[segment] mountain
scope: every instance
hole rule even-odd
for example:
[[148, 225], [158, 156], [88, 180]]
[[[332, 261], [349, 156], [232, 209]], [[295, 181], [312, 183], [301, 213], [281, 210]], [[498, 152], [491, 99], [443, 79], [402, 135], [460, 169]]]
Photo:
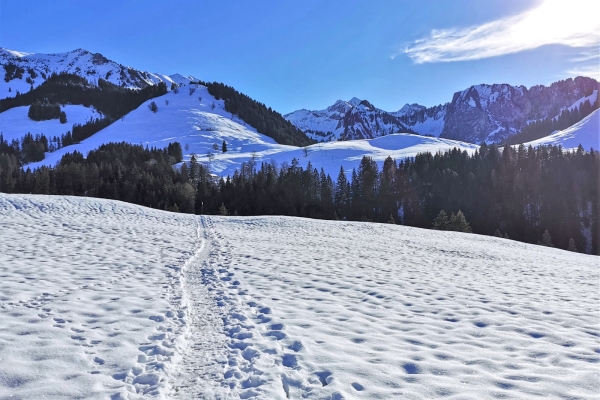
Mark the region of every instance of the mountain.
[[[32, 54], [0, 48], [0, 73], [4, 74], [0, 86], [0, 113], [16, 107], [35, 104], [39, 111], [35, 115], [44, 115], [43, 108], [61, 105], [82, 105], [96, 108], [89, 113], [97, 115], [96, 110], [105, 118], [94, 126], [88, 126], [78, 133], [72, 132], [74, 142], [78, 142], [90, 136], [137, 107], [146, 100], [164, 94], [175, 84], [179, 87], [200, 82], [216, 100], [224, 100], [224, 110], [237, 116], [262, 133], [275, 139], [278, 143], [301, 146], [315, 143], [277, 112], [224, 84], [203, 82], [191, 76], [186, 77], [180, 74], [168, 75], [140, 71], [109, 60], [100, 54], [80, 49], [65, 53], [55, 54]], [[190, 89], [189, 94], [193, 95], [196, 86]], [[71, 138], [67, 138], [66, 144], [72, 143]], [[28, 120], [22, 126], [29, 125]], [[2, 98], [2, 93], [7, 96]]]
[[[43, 165], [54, 166], [64, 154], [77, 150], [84, 155], [105, 143], [125, 141], [134, 144], [141, 144], [162, 148], [175, 141], [181, 143], [185, 160], [189, 160], [193, 154], [200, 161], [210, 166], [211, 171], [221, 176], [232, 175], [241, 165], [254, 159], [259, 164], [263, 162], [290, 163], [295, 157], [304, 168], [309, 162], [319, 170], [322, 166], [332, 177], [337, 176], [341, 165], [349, 172], [358, 166], [363, 155], [368, 155], [381, 165], [388, 156], [398, 159], [415, 156], [419, 153], [429, 151], [433, 153], [450, 149], [455, 147], [472, 153], [477, 149], [476, 145], [451, 140], [407, 134], [396, 134], [369, 140], [343, 141], [316, 144], [305, 147], [301, 147], [279, 144], [272, 138], [260, 133], [246, 122], [225, 109], [225, 100], [218, 100], [210, 94], [208, 88], [199, 84], [193, 84], [189, 87], [195, 91], [191, 97], [188, 90], [178, 92], [171, 91], [163, 96], [148, 100], [124, 117], [79, 143], [63, 147], [53, 152], [47, 152], [43, 161], [27, 164], [32, 169]], [[27, 118], [27, 106], [21, 106], [0, 113], [0, 124], [4, 139], [10, 143], [14, 139], [20, 139], [28, 132], [34, 134], [49, 133], [60, 136], [60, 129], [63, 133], [72, 128], [70, 124], [61, 125], [58, 121], [32, 121]], [[72, 112], [74, 122], [93, 114], [93, 111], [80, 106], [72, 106], [73, 110], [67, 109], [69, 119]], [[152, 101], [157, 105], [157, 113], [150, 112], [149, 106]], [[227, 143], [228, 152], [222, 154], [221, 147], [223, 140]]]
[[413, 132], [407, 125], [399, 121], [396, 116], [375, 107], [367, 101], [356, 98], [347, 101], [339, 100], [327, 109], [318, 111], [312, 111], [304, 109], [283, 116], [289, 121], [302, 130], [311, 138], [318, 141], [370, 139], [398, 132]]
[[600, 149], [600, 110], [596, 110], [579, 122], [564, 130], [557, 131], [546, 137], [533, 141], [525, 143], [525, 146], [531, 146], [536, 147], [542, 145], [552, 145], [556, 146], [560, 145], [564, 150], [575, 150], [580, 144], [586, 150], [592, 148], [596, 150]]
[[395, 112], [388, 112], [374, 107], [366, 100], [353, 99], [347, 102], [341, 100], [324, 110], [317, 111], [301, 110], [285, 115], [288, 120], [298, 127], [310, 133], [313, 138], [320, 140], [344, 140], [377, 137], [396, 132], [411, 132], [479, 144], [483, 141], [499, 143], [523, 129], [530, 122], [558, 116], [562, 110], [579, 106], [586, 99], [592, 104], [596, 101], [600, 84], [593, 78], [579, 77], [556, 82], [547, 87], [540, 85], [529, 88], [505, 84], [485, 85], [476, 85], [455, 94], [449, 103], [428, 108], [417, 104], [407, 104]]
[[181, 85], [185, 85], [198, 79], [191, 76], [185, 76], [178, 74], [168, 75], [147, 72], [128, 67], [110, 60], [98, 53], [92, 53], [83, 49], [77, 49], [69, 52], [52, 54], [28, 53], [0, 48], [0, 65], [4, 68], [0, 69], [0, 98], [15, 97], [17, 92], [24, 93], [39, 86], [54, 73], [66, 72], [81, 76], [92, 82], [102, 79], [121, 87], [138, 89], [164, 82], [170, 89], [172, 82]]

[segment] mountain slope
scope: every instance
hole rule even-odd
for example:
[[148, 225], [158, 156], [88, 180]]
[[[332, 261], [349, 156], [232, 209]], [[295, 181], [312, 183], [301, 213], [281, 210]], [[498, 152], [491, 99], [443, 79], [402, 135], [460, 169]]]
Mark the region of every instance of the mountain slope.
[[396, 116], [376, 108], [367, 101], [354, 98], [349, 101], [338, 100], [335, 104], [324, 110], [317, 111], [301, 110], [285, 115], [285, 118], [304, 131], [313, 139], [319, 141], [344, 140], [370, 139], [394, 133], [405, 132], [412, 132], [409, 128], [398, 120]]
[[600, 84], [592, 78], [579, 77], [553, 83], [548, 87], [540, 85], [529, 88], [505, 84], [493, 85], [476, 85], [455, 94], [449, 103], [428, 108], [417, 104], [407, 104], [395, 113], [364, 106], [369, 102], [356, 99], [346, 102], [340, 100], [325, 110], [318, 111], [300, 110], [284, 116], [299, 128], [312, 132], [314, 138], [320, 140], [342, 140], [377, 137], [394, 132], [412, 131], [421, 134], [463, 141], [471, 143], [492, 142], [499, 143], [523, 129], [529, 122], [554, 117], [566, 108], [577, 108], [586, 100], [594, 104]]
[[[194, 95], [190, 96], [187, 91], [173, 92], [146, 102], [137, 109], [80, 143], [62, 148], [56, 152], [48, 153], [43, 161], [27, 165], [32, 168], [43, 165], [54, 166], [64, 154], [77, 150], [83, 154], [105, 143], [123, 141], [163, 148], [170, 142], [180, 142], [184, 150], [184, 159], [189, 160], [193, 153], [201, 161], [208, 164], [213, 172], [220, 175], [232, 175], [242, 162], [274, 162], [280, 165], [285, 162], [290, 163], [295, 157], [303, 167], [310, 161], [315, 168], [322, 168], [333, 177], [337, 175], [341, 166], [350, 171], [358, 165], [363, 155], [371, 156], [380, 164], [389, 156], [396, 158], [412, 157], [421, 152], [429, 151], [433, 153], [456, 147], [471, 152], [475, 151], [476, 145], [450, 140], [406, 134], [390, 135], [372, 140], [345, 141], [317, 144], [306, 147], [287, 146], [276, 143], [272, 138], [261, 134], [237, 117], [224, 109], [224, 100], [216, 100], [205, 86], [197, 85]], [[21, 130], [4, 131], [5, 141], [20, 138]], [[151, 101], [155, 101], [159, 110], [153, 114], [148, 107]], [[224, 140], [229, 151], [222, 153], [221, 147]]]
[[0, 94], [0, 98], [15, 97], [17, 92], [24, 93], [38, 86], [54, 73], [58, 74], [64, 72], [75, 74], [84, 77], [94, 84], [99, 79], [103, 79], [116, 85], [128, 88], [140, 89], [150, 85], [155, 85], [164, 81], [170, 89], [172, 82], [181, 85], [185, 85], [192, 81], [197, 80], [193, 77], [186, 77], [179, 74], [167, 75], [142, 71], [126, 66], [110, 60], [98, 53], [92, 53], [83, 49], [79, 49], [68, 52], [55, 54], [27, 53], [0, 48]]
[[568, 128], [554, 133], [546, 137], [533, 141], [525, 143], [524, 146], [533, 146], [548, 145], [561, 146], [566, 150], [575, 150], [581, 144], [584, 150], [588, 150], [592, 148], [596, 150], [600, 149], [600, 110], [596, 110], [579, 122]]
[[232, 398], [287, 399], [373, 399], [461, 397], [531, 399], [532, 393], [555, 398], [596, 398], [598, 391], [600, 277], [596, 257], [492, 237], [381, 224], [282, 217], [214, 217], [170, 213], [110, 200], [62, 196], [0, 195], [0, 215], [11, 221], [0, 232], [0, 263], [3, 277], [0, 281], [0, 358], [9, 362], [0, 363], [0, 393], [9, 398], [163, 399]]

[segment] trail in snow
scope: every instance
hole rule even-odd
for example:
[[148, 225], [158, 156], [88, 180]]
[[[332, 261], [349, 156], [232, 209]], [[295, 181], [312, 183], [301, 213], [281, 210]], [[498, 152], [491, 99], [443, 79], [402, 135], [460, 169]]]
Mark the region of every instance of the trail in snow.
[[200, 217], [158, 211], [115, 201], [72, 197], [0, 194], [0, 398], [181, 399], [286, 399], [459, 398], [463, 399], [498, 398], [527, 399], [538, 397], [595, 399], [600, 391], [600, 278], [598, 258], [491, 237], [378, 224], [279, 217]]

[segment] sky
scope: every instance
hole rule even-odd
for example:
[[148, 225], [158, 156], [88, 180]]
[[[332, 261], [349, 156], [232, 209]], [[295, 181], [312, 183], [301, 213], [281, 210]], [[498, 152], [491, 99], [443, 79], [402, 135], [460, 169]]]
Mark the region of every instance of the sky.
[[600, 78], [600, 4], [597, 0], [528, 0], [378, 1], [328, 0], [276, 1], [174, 0], [170, 1], [136, 0], [68, 1], [64, 0], [19, 2], [0, 0], [0, 47], [27, 52], [50, 53], [64, 52], [80, 48], [99, 53], [114, 61], [145, 71], [194, 76], [202, 80], [223, 82], [284, 114], [300, 109], [323, 109], [340, 99], [361, 98], [384, 110], [396, 111], [408, 102], [431, 106], [450, 101], [454, 93], [475, 84], [505, 83], [530, 87], [580, 75]]

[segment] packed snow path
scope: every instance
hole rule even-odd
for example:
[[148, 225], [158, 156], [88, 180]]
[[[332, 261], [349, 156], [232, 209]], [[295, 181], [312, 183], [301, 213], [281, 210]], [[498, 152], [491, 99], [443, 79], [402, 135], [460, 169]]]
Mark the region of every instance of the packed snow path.
[[264, 399], [307, 398], [311, 399], [538, 398], [593, 399], [600, 393], [600, 282], [598, 258], [490, 237], [376, 224], [275, 217], [201, 217], [163, 212], [109, 200], [68, 197], [0, 194], [0, 398], [83, 398]]

